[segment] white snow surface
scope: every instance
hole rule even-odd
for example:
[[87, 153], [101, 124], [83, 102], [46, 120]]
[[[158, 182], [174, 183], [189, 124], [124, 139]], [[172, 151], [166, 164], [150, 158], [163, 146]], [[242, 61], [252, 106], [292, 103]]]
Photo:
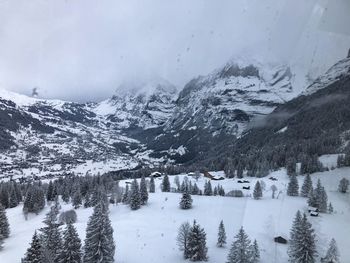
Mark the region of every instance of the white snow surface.
[[[114, 231], [114, 237], [116, 244], [115, 262], [130, 263], [148, 262], [157, 263], [175, 263], [186, 262], [175, 244], [178, 226], [185, 221], [191, 222], [195, 219], [205, 230], [207, 234], [207, 240], [209, 263], [225, 262], [231, 242], [242, 225], [251, 239], [257, 239], [260, 247], [262, 263], [288, 263], [287, 245], [273, 243], [273, 236], [280, 235], [288, 238], [291, 225], [297, 209], [307, 213], [306, 198], [285, 196], [288, 179], [284, 169], [268, 175], [276, 177], [279, 181], [272, 181], [267, 178], [258, 179], [264, 181], [266, 186], [262, 200], [254, 200], [251, 196], [252, 190], [244, 192], [246, 197], [241, 198], [210, 196], [193, 196], [193, 208], [189, 210], [180, 210], [178, 205], [181, 194], [175, 193], [161, 193], [160, 188], [161, 177], [156, 179], [156, 193], [150, 194], [149, 203], [136, 211], [131, 211], [128, 206], [120, 204], [110, 207], [110, 217]], [[350, 178], [350, 168], [342, 168], [326, 172], [311, 174], [314, 186], [319, 178], [326, 190], [335, 210], [334, 214], [322, 214], [314, 218], [308, 217], [317, 235], [317, 250], [323, 256], [331, 238], [335, 238], [337, 242], [341, 256], [341, 262], [349, 262], [350, 256], [349, 244], [350, 234], [349, 222], [350, 218], [349, 193], [343, 194], [337, 192], [338, 181], [344, 177]], [[11, 227], [11, 236], [5, 240], [4, 248], [0, 253], [0, 262], [13, 263], [20, 262], [31, 240], [33, 233], [41, 227], [43, 219], [49, 208], [48, 206], [38, 215], [31, 215], [27, 221], [23, 218], [22, 205], [18, 207], [6, 210]], [[82, 241], [85, 237], [85, 231], [88, 219], [92, 212], [92, 208], [77, 208], [78, 220], [75, 224]], [[217, 231], [220, 220], [224, 220], [229, 244], [224, 248], [216, 248]], [[234, 189], [242, 189], [242, 184], [237, 184], [237, 179], [226, 179], [222, 181], [212, 181], [212, 186], [219, 184], [223, 186], [227, 192]], [[272, 199], [270, 188], [272, 184], [276, 185], [281, 193], [277, 199]], [[197, 183], [202, 189], [206, 179], [202, 176]], [[253, 187], [258, 178], [247, 178], [250, 182], [249, 186]], [[71, 204], [62, 204], [62, 210], [72, 209]], [[299, 185], [302, 185], [304, 177], [298, 175]], [[222, 175], [224, 172], [211, 172], [215, 175]], [[128, 180], [124, 180], [119, 183], [123, 187]], [[174, 176], [170, 176], [170, 181], [173, 186]], [[186, 175], [180, 175], [181, 180]], [[194, 182], [194, 178], [188, 177]]]

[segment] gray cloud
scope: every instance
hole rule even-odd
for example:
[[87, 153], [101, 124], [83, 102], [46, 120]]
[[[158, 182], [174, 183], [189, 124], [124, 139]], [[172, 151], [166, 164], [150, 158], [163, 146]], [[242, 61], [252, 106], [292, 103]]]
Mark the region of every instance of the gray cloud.
[[[219, 1], [201, 0], [186, 0], [172, 1], [156, 0], [142, 1], [130, 0], [126, 1], [116, 0], [50, 0], [2, 0], [0, 6], [0, 87], [29, 94], [34, 85], [38, 87], [42, 97], [59, 98], [79, 101], [98, 100], [110, 96], [119, 85], [127, 79], [149, 78], [151, 76], [160, 76], [180, 87], [187, 81], [196, 75], [209, 73], [213, 69], [223, 64], [232, 56], [249, 56], [271, 61], [277, 60], [290, 62], [301, 72], [313, 70], [309, 74], [317, 75], [339, 59], [345, 56], [350, 44], [350, 39], [345, 30], [338, 29], [342, 25], [348, 25], [347, 16], [337, 18], [338, 23], [334, 23], [334, 16], [327, 14], [328, 7], [325, 0], [223, 0]], [[333, 0], [339, 6], [345, 0]]]

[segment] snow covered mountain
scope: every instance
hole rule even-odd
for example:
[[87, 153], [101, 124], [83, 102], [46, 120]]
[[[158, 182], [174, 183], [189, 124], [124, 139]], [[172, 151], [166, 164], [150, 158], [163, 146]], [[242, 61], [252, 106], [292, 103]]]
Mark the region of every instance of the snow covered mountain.
[[117, 129], [125, 129], [135, 127], [145, 129], [157, 127], [163, 125], [169, 118], [172, 114], [175, 107], [175, 101], [177, 93], [176, 87], [166, 81], [161, 79], [157, 79], [144, 83], [130, 83], [124, 84], [118, 88], [115, 95], [111, 98], [95, 105], [92, 109], [93, 112], [114, 124]]
[[276, 106], [289, 100], [296, 95], [292, 86], [292, 80], [293, 76], [288, 66], [277, 66], [273, 67], [259, 63], [253, 64], [231, 61], [221, 68], [206, 76], [199, 77], [192, 80], [188, 83], [180, 93], [177, 102], [177, 107], [175, 112], [167, 124], [167, 129], [194, 129], [199, 128], [208, 130], [214, 135], [220, 133], [225, 133], [239, 136], [246, 127], [246, 124], [253, 118], [258, 115], [265, 115], [271, 112]]
[[[102, 102], [82, 104], [57, 100], [48, 100], [29, 97], [4, 90], [0, 90], [0, 160], [3, 166], [19, 167], [22, 174], [35, 173], [34, 169], [62, 172], [67, 166], [80, 172], [103, 172], [159, 163], [189, 163], [208, 158], [222, 149], [222, 144], [233, 143], [261, 116], [267, 116], [278, 107], [282, 109], [286, 102], [296, 97], [299, 91], [293, 87], [295, 77], [288, 66], [280, 65], [265, 65], [258, 62], [251, 63], [233, 60], [206, 76], [201, 76], [189, 81], [179, 93], [173, 85], [161, 79], [140, 83], [127, 83], [118, 88], [114, 96]], [[348, 58], [339, 62], [307, 88], [302, 97], [327, 87], [349, 75], [350, 62]], [[87, 161], [95, 163], [97, 167], [86, 166]]]

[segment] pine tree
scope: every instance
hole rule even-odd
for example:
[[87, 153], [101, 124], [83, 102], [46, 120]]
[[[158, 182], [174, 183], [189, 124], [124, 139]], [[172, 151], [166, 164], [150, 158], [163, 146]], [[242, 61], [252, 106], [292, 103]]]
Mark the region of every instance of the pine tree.
[[141, 204], [140, 194], [139, 187], [138, 183], [136, 179], [135, 178], [131, 184], [131, 186], [129, 198], [129, 203], [130, 207], [132, 210], [136, 210], [140, 208]]
[[228, 255], [227, 263], [250, 263], [252, 257], [251, 242], [248, 236], [245, 232], [243, 228], [244, 227], [241, 227], [238, 234], [235, 237], [235, 239], [232, 244]]
[[262, 198], [263, 194], [262, 196], [262, 191], [261, 186], [259, 181], [257, 181], [254, 188], [253, 195], [254, 199], [258, 200], [258, 199]]
[[40, 231], [41, 232], [40, 239], [42, 241], [42, 245], [45, 250], [44, 251], [46, 252], [46, 256], [52, 260], [50, 261], [56, 262], [62, 247], [62, 239], [58, 221], [57, 220], [57, 218], [59, 211], [58, 207], [54, 205], [54, 206], [51, 207], [49, 212], [47, 213], [45, 218], [43, 222], [45, 225], [45, 227], [41, 228]]
[[129, 185], [127, 184], [125, 188], [125, 190], [123, 194], [122, 201], [123, 204], [129, 204], [129, 195], [130, 195], [129, 191], [130, 193], [129, 189]]
[[260, 260], [260, 252], [259, 247], [257, 241], [258, 240], [254, 240], [254, 241], [251, 247], [251, 261], [249, 262], [254, 263], [258, 263]]
[[0, 237], [1, 235], [3, 239], [8, 238], [10, 234], [10, 229], [8, 219], [6, 215], [6, 212], [4, 207], [0, 204]]
[[29, 248], [28, 249], [24, 258], [22, 261], [24, 263], [46, 263], [44, 260], [44, 255], [42, 246], [39, 238], [36, 232], [35, 232], [33, 236], [32, 241]]
[[317, 202], [316, 197], [314, 193], [314, 190], [312, 189], [310, 189], [308, 200], [308, 205], [311, 207], [317, 207]]
[[213, 193], [212, 186], [210, 181], [207, 181], [205, 184], [204, 191], [204, 195], [209, 196], [213, 195]]
[[339, 183], [339, 184], [338, 188], [339, 192], [344, 193], [346, 193], [348, 189], [349, 185], [349, 180], [345, 178], [342, 178]]
[[0, 203], [5, 209], [9, 208], [9, 193], [7, 187], [3, 185], [0, 189]]
[[54, 201], [54, 197], [55, 198], [53, 194], [54, 191], [54, 187], [52, 181], [50, 180], [46, 195], [46, 198], [48, 202], [53, 201]]
[[190, 224], [187, 222], [183, 223], [182, 223], [178, 231], [178, 233], [176, 241], [180, 251], [183, 251], [183, 254], [185, 259], [189, 258], [188, 245], [188, 241], [191, 228]]
[[17, 195], [15, 191], [14, 187], [11, 187], [11, 190], [9, 200], [9, 207], [12, 208], [16, 207], [17, 206], [19, 202], [17, 198]]
[[317, 185], [313, 192], [314, 198], [314, 207], [318, 208], [320, 212], [327, 212], [328, 199], [327, 194], [324, 187], [322, 185], [320, 180], [318, 180]]
[[166, 175], [163, 177], [162, 186], [162, 191], [165, 192], [170, 192], [170, 183], [168, 175]]
[[290, 176], [290, 180], [288, 184], [287, 191], [287, 195], [292, 196], [298, 196], [299, 194], [299, 188], [298, 181], [295, 174], [294, 174]]
[[217, 244], [218, 247], [223, 247], [226, 243], [226, 234], [224, 224], [222, 219], [219, 225], [218, 235]]
[[140, 183], [140, 193], [141, 205], [143, 205], [147, 204], [148, 200], [148, 194], [146, 181], [144, 176], [142, 176]]
[[313, 186], [312, 187], [312, 182], [311, 178], [309, 174], [308, 173], [305, 177], [304, 182], [301, 189], [301, 196], [304, 197], [308, 197], [311, 190]]
[[205, 261], [208, 259], [207, 252], [208, 250], [206, 246], [206, 234], [203, 228], [201, 228], [194, 220], [193, 226], [191, 227], [188, 239], [188, 258], [192, 261]]
[[81, 241], [74, 226], [71, 223], [67, 224], [66, 228], [63, 233], [63, 237], [64, 241], [62, 247], [61, 253], [60, 253], [58, 262], [61, 263], [81, 263], [82, 261], [81, 245]]
[[339, 253], [335, 239], [332, 239], [329, 245], [329, 247], [327, 251], [326, 255], [321, 261], [325, 263], [339, 263]]
[[194, 183], [194, 186], [193, 186], [191, 194], [194, 195], [198, 195], [199, 193], [199, 189], [196, 183]]
[[101, 202], [95, 206], [92, 216], [89, 219], [86, 231], [86, 237], [85, 241], [84, 250], [83, 263], [94, 263], [98, 262], [109, 263], [113, 263], [114, 261], [115, 246], [113, 238], [113, 231], [110, 220], [108, 216], [108, 207]]
[[182, 197], [180, 201], [180, 208], [183, 209], [188, 209], [192, 208], [192, 203], [193, 201], [190, 194], [187, 191], [182, 194]]
[[72, 204], [75, 209], [78, 209], [82, 204], [82, 196], [79, 188], [78, 187], [74, 193], [72, 200]]
[[0, 252], [2, 250], [4, 241], [4, 237], [0, 234]]
[[328, 206], [328, 213], [331, 214], [334, 212], [334, 209], [331, 202], [330, 202]]
[[150, 180], [149, 191], [151, 193], [155, 193], [155, 183], [153, 175]]
[[314, 231], [311, 224], [309, 223], [305, 214], [301, 218], [300, 211], [295, 218], [291, 232], [291, 236], [290, 243], [288, 250], [288, 254], [289, 256], [290, 262], [297, 263], [315, 263], [316, 251], [315, 236]]
[[92, 206], [91, 201], [91, 195], [89, 191], [85, 194], [84, 199], [84, 208], [87, 208]]

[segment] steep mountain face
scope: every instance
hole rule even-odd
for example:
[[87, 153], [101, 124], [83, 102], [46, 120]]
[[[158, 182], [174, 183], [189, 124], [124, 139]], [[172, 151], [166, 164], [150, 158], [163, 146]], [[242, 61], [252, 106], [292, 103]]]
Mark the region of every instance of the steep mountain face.
[[173, 115], [166, 125], [167, 130], [176, 129], [194, 129], [198, 128], [207, 130], [214, 135], [222, 133], [239, 136], [246, 127], [247, 123], [257, 115], [265, 115], [271, 112], [274, 108], [295, 96], [292, 85], [292, 73], [288, 67], [267, 67], [260, 64], [253, 65], [249, 64], [238, 64], [234, 62], [230, 62], [220, 69], [207, 76], [197, 78], [190, 81], [180, 93], [177, 102], [177, 106]]
[[130, 84], [125, 84], [118, 89], [112, 98], [97, 104], [91, 110], [103, 119], [106, 119], [113, 124], [116, 129], [123, 129], [136, 128], [147, 129], [162, 126], [169, 118], [173, 113], [175, 106], [175, 101], [177, 93], [176, 87], [164, 80], [155, 80], [145, 83]]
[[229, 62], [223, 67], [206, 76], [196, 78], [190, 81], [179, 94], [174, 111], [162, 129], [155, 129], [142, 132], [138, 139], [142, 140], [151, 149], [155, 151], [150, 156], [169, 158], [181, 163], [186, 163], [196, 161], [211, 152], [212, 148], [224, 141], [229, 142], [236, 140], [248, 126], [250, 122], [258, 116], [265, 116], [271, 112], [279, 105], [297, 95], [292, 86], [293, 76], [289, 68], [285, 66], [265, 66], [259, 63], [252, 64], [241, 62]]

